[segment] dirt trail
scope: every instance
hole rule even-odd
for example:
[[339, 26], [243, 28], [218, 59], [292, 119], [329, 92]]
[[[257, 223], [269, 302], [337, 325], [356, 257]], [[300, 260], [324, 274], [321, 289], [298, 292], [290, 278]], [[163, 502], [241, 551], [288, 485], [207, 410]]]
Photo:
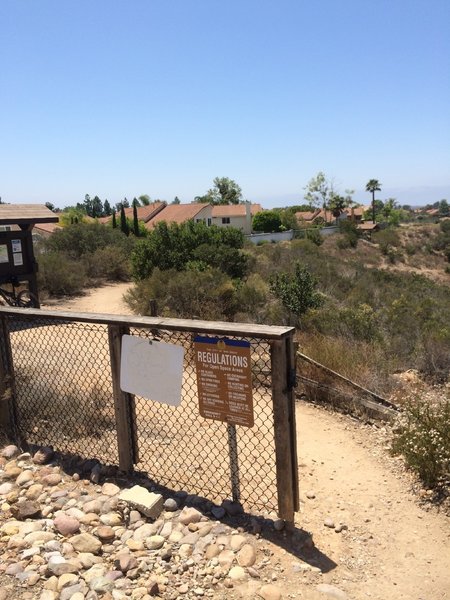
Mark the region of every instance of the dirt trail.
[[[283, 570], [276, 583], [285, 590], [283, 597], [317, 600], [331, 598], [354, 600], [439, 600], [450, 597], [450, 521], [444, 515], [420, 505], [410, 490], [410, 482], [384, 448], [380, 432], [346, 417], [300, 402], [297, 406], [298, 450], [301, 509], [296, 518], [296, 526], [311, 533], [316, 551], [297, 555], [272, 545], [273, 559]], [[90, 290], [87, 295], [50, 307], [67, 310], [130, 314], [121, 297], [131, 284], [116, 284]], [[330, 518], [336, 527], [342, 524], [346, 526], [340, 533], [324, 524]], [[320, 591], [319, 585], [327, 584], [333, 587]], [[322, 574], [313, 566], [322, 568]]]

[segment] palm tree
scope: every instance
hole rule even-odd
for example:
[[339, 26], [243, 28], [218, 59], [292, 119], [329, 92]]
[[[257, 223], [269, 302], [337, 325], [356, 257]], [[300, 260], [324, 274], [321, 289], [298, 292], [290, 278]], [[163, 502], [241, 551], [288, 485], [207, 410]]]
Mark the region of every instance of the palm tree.
[[381, 184], [378, 180], [374, 179], [371, 179], [366, 185], [366, 191], [371, 192], [372, 194], [372, 209], [373, 223], [375, 223], [375, 191], [380, 191], [381, 189]]

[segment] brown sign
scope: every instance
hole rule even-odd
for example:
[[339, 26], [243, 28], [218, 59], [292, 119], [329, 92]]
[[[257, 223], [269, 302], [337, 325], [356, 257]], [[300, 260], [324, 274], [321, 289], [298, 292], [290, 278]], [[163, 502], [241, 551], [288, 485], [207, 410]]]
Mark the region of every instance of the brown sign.
[[204, 337], [198, 335], [194, 340], [194, 346], [200, 414], [205, 418], [218, 420], [233, 424], [252, 427], [254, 423], [252, 389], [250, 343], [246, 341]]

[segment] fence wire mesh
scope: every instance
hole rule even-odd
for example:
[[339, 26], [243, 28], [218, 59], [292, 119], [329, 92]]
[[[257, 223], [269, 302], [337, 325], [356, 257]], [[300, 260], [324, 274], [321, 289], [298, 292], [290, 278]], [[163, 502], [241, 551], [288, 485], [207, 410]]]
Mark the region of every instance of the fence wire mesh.
[[[51, 445], [59, 451], [87, 458], [95, 458], [107, 464], [118, 464], [118, 450], [107, 324], [59, 320], [55, 318], [16, 315], [7, 317], [15, 377], [16, 420], [21, 434], [29, 443]], [[231, 497], [230, 430], [226, 423], [202, 418], [199, 413], [192, 332], [132, 328], [129, 332], [135, 336], [158, 339], [165, 342], [182, 346], [185, 350], [181, 405], [175, 407], [136, 397], [131, 415], [130, 431], [134, 429], [138, 450], [136, 469], [145, 473], [156, 483], [174, 489], [202, 495], [215, 502]], [[251, 345], [254, 417], [256, 422], [252, 428], [236, 426], [236, 431], [240, 500], [245, 507], [275, 510], [277, 506], [274, 430], [271, 385], [270, 341], [255, 338], [226, 336], [232, 339], [246, 339]]]

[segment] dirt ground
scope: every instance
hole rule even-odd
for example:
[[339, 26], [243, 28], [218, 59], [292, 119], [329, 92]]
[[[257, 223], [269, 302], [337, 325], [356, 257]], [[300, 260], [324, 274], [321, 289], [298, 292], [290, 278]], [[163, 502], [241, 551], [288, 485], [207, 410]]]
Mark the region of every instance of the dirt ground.
[[[413, 494], [411, 477], [402, 469], [400, 460], [389, 457], [384, 431], [358, 422], [349, 417], [333, 413], [300, 401], [297, 406], [298, 453], [301, 508], [296, 517], [297, 530], [311, 533], [314, 546], [309, 550], [293, 550], [289, 543], [284, 547], [270, 543], [271, 562], [278, 567], [274, 576], [286, 597], [316, 600], [331, 598], [354, 600], [369, 598], [375, 600], [436, 600], [450, 597], [450, 523], [448, 518]], [[129, 284], [116, 284], [90, 290], [88, 295], [47, 307], [55, 309], [129, 314], [129, 310], [121, 299]], [[253, 597], [250, 589], [245, 597]]]

